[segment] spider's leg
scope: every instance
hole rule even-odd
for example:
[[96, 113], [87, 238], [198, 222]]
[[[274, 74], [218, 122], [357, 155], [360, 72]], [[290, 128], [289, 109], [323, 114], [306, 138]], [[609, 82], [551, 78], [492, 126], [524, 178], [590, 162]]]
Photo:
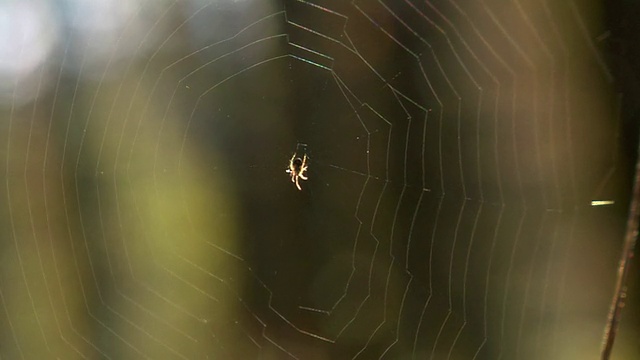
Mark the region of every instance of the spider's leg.
[[296, 177], [295, 181], [296, 187], [299, 188], [297, 189], [301, 191], [302, 189], [300, 185], [297, 177]]
[[296, 176], [292, 175], [291, 177], [291, 181], [292, 183], [296, 183]]
[[301, 173], [297, 176], [300, 178], [304, 180], [308, 180], [308, 177], [304, 175]]

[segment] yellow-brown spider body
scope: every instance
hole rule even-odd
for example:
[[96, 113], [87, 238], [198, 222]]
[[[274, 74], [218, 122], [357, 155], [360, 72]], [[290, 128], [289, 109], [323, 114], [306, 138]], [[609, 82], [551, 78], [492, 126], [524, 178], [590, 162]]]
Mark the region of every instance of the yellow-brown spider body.
[[291, 182], [295, 184], [298, 190], [302, 190], [300, 183], [300, 179], [304, 180], [308, 180], [308, 178], [305, 174], [308, 168], [307, 159], [306, 153], [302, 158], [296, 156], [298, 155], [294, 153], [292, 157], [289, 162], [289, 165], [286, 171], [291, 177]]

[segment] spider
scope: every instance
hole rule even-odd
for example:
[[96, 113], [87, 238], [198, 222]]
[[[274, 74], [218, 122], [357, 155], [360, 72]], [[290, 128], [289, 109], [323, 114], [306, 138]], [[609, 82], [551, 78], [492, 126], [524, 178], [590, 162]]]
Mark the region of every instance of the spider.
[[306, 154], [301, 158], [296, 156], [298, 155], [294, 153], [289, 162], [289, 166], [286, 170], [286, 173], [290, 174], [291, 182], [295, 184], [298, 190], [302, 190], [302, 189], [299, 183], [300, 179], [304, 180], [308, 180], [308, 178], [305, 174], [308, 168], [307, 162], [307, 158]]

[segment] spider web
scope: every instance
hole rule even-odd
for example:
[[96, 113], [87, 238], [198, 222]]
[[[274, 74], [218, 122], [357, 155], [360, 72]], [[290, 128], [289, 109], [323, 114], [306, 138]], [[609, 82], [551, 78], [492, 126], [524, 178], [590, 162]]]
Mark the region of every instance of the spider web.
[[[53, 22], [51, 34], [41, 28], [42, 61], [31, 64], [34, 46], [27, 29], [11, 51], [17, 67], [3, 89], [3, 166], [0, 298], [0, 356], [4, 359], [56, 358], [245, 359], [585, 359], [598, 354], [611, 296], [629, 196], [628, 163], [624, 155], [627, 98], [602, 50], [607, 38], [594, 3], [543, 1], [281, 1], [195, 1], [65, 2], [58, 8], [7, 2], [6, 12]], [[308, 179], [299, 192], [284, 170], [292, 154], [309, 156]], [[625, 328], [614, 352], [632, 357], [637, 326]], [[607, 206], [590, 206], [593, 200], [615, 201]]]

